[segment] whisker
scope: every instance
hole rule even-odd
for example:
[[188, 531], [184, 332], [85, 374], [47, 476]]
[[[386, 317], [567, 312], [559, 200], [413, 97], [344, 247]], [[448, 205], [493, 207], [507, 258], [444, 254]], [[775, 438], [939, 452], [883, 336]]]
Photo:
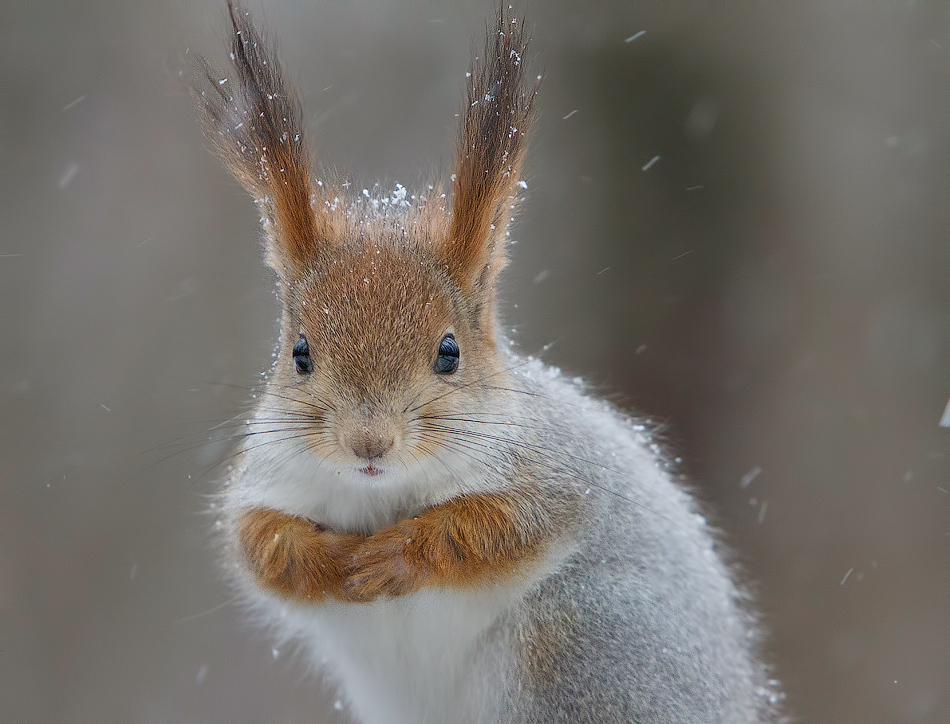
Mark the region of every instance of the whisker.
[[203, 617], [216, 612], [238, 601], [241, 596], [236, 596], [204, 611], [183, 617], [175, 621], [176, 624], [181, 624]]
[[199, 478], [203, 477], [216, 468], [250, 451], [269, 445], [275, 445], [297, 439], [306, 438], [315, 435], [311, 430], [303, 434], [287, 436], [273, 440], [270, 440], [250, 446], [241, 448], [234, 453], [215, 463], [208, 467], [199, 474]]
[[318, 433], [322, 428], [311, 424], [305, 424], [292, 421], [284, 427], [269, 428], [264, 430], [247, 430], [241, 433], [227, 436], [206, 438], [197, 443], [191, 444], [185, 440], [167, 443], [153, 448], [149, 452], [160, 450], [175, 446], [184, 446], [177, 450], [144, 467], [146, 471], [173, 458], [215, 443], [224, 443], [247, 438], [256, 435], [293, 431], [311, 430]]
[[469, 444], [456, 440], [445, 440], [434, 436], [426, 441], [434, 444], [439, 447], [449, 448], [450, 449], [454, 447], [458, 453], [468, 458], [477, 463], [483, 463], [482, 459], [478, 457], [476, 453], [484, 453], [488, 449], [481, 445], [475, 444]]
[[[517, 448], [527, 449], [540, 455], [540, 463], [545, 461], [545, 454], [567, 459], [593, 467], [612, 472], [633, 483], [660, 496], [669, 502], [674, 501], [656, 489], [630, 477], [620, 470], [553, 448], [476, 431], [472, 431], [443, 425], [435, 425], [434, 428], [444, 432], [450, 432], [460, 434], [470, 438], [485, 439], [511, 445]], [[666, 517], [642, 503], [619, 492], [598, 484], [586, 478], [584, 482], [591, 486], [634, 504], [665, 519]]]
[[[332, 405], [325, 401], [319, 400], [315, 401], [311, 394], [311, 400], [304, 400], [297, 397], [293, 397], [262, 387], [252, 387], [230, 383], [220, 382], [215, 384], [221, 386], [230, 387], [243, 390], [256, 395], [266, 395], [291, 402], [306, 405], [327, 412], [336, 410]], [[288, 388], [278, 388], [282, 390]], [[295, 388], [289, 388], [291, 391]]]
[[481, 377], [477, 379], [454, 388], [451, 390], [427, 401], [411, 409], [407, 410], [409, 412], [414, 412], [449, 395], [460, 391], [485, 380], [515, 370], [528, 364], [533, 360], [523, 360], [518, 364]]
[[286, 424], [313, 427], [321, 427], [325, 422], [306, 418], [284, 420], [277, 418], [230, 423], [206, 430], [198, 431], [177, 437], [166, 442], [142, 451], [142, 455], [179, 445], [188, 443], [200, 436], [204, 438], [196, 447], [204, 443], [218, 442], [242, 438], [242, 434], [217, 437], [211, 436], [203, 437], [208, 432], [224, 431], [238, 429], [248, 429], [247, 435], [266, 431], [251, 429], [257, 425], [282, 425]]

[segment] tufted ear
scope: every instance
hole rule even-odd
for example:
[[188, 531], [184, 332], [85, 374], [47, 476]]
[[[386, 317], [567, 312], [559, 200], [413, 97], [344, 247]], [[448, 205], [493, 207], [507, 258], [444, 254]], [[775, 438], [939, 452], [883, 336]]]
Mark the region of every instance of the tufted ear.
[[469, 80], [466, 106], [462, 115], [457, 163], [453, 180], [452, 220], [443, 251], [450, 273], [465, 293], [478, 295], [480, 302], [490, 302], [493, 284], [506, 259], [507, 230], [517, 204], [521, 170], [526, 146], [526, 134], [533, 121], [533, 106], [538, 86], [537, 80], [526, 85], [524, 81], [524, 58], [527, 47], [523, 20], [515, 18], [510, 8], [498, 12], [494, 26], [489, 27], [484, 56], [475, 58]]
[[265, 229], [265, 259], [284, 281], [303, 275], [322, 245], [330, 238], [328, 224], [311, 183], [311, 158], [305, 144], [299, 103], [296, 96], [286, 88], [276, 56], [253, 24], [248, 13], [228, 0], [232, 30], [231, 47], [232, 73], [220, 74], [200, 57], [193, 92], [204, 132], [224, 164], [254, 199], [260, 208]]

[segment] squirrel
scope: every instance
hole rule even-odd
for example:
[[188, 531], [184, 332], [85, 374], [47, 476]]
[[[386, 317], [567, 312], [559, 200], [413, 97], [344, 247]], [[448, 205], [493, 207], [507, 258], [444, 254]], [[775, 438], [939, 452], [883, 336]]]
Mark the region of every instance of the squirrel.
[[315, 177], [298, 98], [283, 80], [279, 60], [246, 11], [230, 0], [232, 73], [222, 74], [200, 59], [193, 92], [203, 130], [220, 159], [256, 202], [262, 216], [265, 263], [275, 272], [281, 312], [278, 352], [221, 495], [226, 566], [251, 610], [282, 639], [294, 642], [334, 681], [356, 720], [365, 724], [622, 722], [737, 723], [781, 721], [781, 694], [761, 660], [759, 619], [709, 526], [643, 426], [533, 357], [516, 355], [499, 323], [495, 288], [509, 251], [509, 229], [525, 184], [520, 178], [540, 80], [525, 73], [526, 25], [510, 8], [500, 8], [469, 74], [450, 195], [434, 184], [414, 195], [398, 184], [391, 195], [349, 194], [347, 184]]

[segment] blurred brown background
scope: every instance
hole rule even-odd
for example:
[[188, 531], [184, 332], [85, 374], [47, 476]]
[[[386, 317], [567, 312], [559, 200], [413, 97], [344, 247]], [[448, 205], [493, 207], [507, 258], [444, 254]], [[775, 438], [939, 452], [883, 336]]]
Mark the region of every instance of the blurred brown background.
[[[527, 174], [528, 197], [505, 285], [509, 319], [527, 352], [556, 340], [546, 357], [657, 420], [756, 583], [791, 710], [806, 722], [949, 722], [950, 709], [950, 430], [937, 427], [950, 393], [950, 213], [950, 6], [945, 2], [535, 2], [525, 7], [534, 28], [534, 67], [547, 73]], [[288, 649], [278, 649], [242, 617], [219, 578], [209, 540], [208, 498], [230, 448], [201, 442], [212, 425], [241, 411], [270, 356], [278, 319], [271, 278], [259, 261], [257, 216], [250, 201], [204, 148], [179, 72], [196, 49], [224, 60], [224, 1], [5, 1], [0, 15], [0, 722], [345, 722]], [[304, 95], [309, 130], [324, 163], [346, 169], [354, 185], [419, 182], [448, 166], [469, 51], [494, 3], [255, 0], [248, 5], [279, 39], [286, 67]]]

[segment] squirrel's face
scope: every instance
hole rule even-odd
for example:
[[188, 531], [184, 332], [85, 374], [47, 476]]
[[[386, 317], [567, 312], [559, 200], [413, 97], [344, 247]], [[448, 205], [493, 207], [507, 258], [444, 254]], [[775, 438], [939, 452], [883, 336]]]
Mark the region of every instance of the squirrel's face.
[[280, 403], [300, 426], [310, 451], [342, 473], [356, 474], [357, 479], [380, 476], [378, 482], [412, 469], [414, 464], [431, 457], [446, 463], [451, 445], [450, 430], [461, 415], [481, 411], [490, 392], [490, 377], [501, 368], [494, 351], [493, 336], [478, 308], [470, 302], [436, 260], [420, 248], [382, 241], [353, 248], [343, 248], [321, 261], [309, 275], [286, 290], [281, 347], [273, 381], [279, 386]]
[[314, 179], [299, 101], [283, 82], [279, 63], [246, 14], [231, 7], [233, 73], [221, 74], [199, 60], [202, 76], [194, 90], [204, 130], [222, 161], [259, 204], [265, 232], [265, 259], [278, 275], [284, 309], [279, 360], [266, 403], [258, 406], [262, 423], [272, 422], [293, 456], [301, 444], [342, 473], [346, 470], [361, 478], [405, 471], [422, 458], [436, 458], [449, 470], [448, 457], [484, 457], [491, 445], [483, 431], [462, 436], [461, 424], [477, 427], [474, 417], [500, 414], [495, 398], [501, 369], [494, 345], [493, 292], [498, 274], [505, 265], [508, 227], [524, 183], [520, 177], [538, 83], [525, 81], [523, 61], [527, 44], [523, 24], [508, 18], [488, 39], [485, 51], [467, 76], [450, 200], [431, 184], [428, 194], [409, 197], [400, 185], [390, 199], [352, 200], [345, 185]]

